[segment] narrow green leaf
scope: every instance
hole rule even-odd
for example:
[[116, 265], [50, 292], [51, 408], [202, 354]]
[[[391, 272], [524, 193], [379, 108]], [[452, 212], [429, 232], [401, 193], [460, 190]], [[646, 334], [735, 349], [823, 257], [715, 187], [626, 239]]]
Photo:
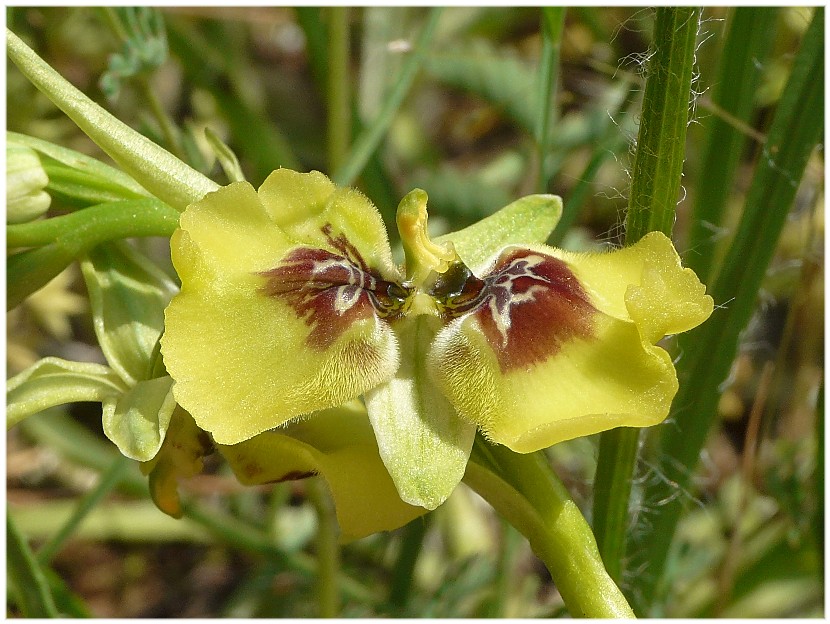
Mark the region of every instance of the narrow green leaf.
[[82, 251], [75, 242], [61, 240], [36, 249], [29, 250], [11, 255], [7, 257], [7, 287], [6, 296], [7, 310], [11, 310], [21, 303], [30, 295], [43, 287], [71, 264]]
[[222, 141], [220, 137], [207, 126], [205, 129], [205, 135], [226, 175], [230, 182], [245, 181], [245, 176], [241, 169], [240, 164], [236, 155], [230, 147]]
[[558, 109], [556, 101], [558, 89], [557, 84], [559, 69], [559, 57], [566, 10], [564, 7], [543, 7], [542, 12], [542, 50], [539, 68], [537, 113], [535, 131], [535, 137], [538, 148], [537, 192], [544, 193], [548, 188], [548, 178], [546, 164], [549, 149], [550, 127], [556, 120]]
[[94, 141], [127, 172], [152, 194], [179, 210], [183, 210], [189, 204], [200, 199], [206, 194], [217, 189], [218, 185], [187, 165], [165, 150], [117, 119], [74, 87], [38, 56], [12, 32], [7, 29], [7, 51], [11, 59], [28, 79], [63, 111]]
[[91, 251], [80, 264], [89, 294], [95, 331], [99, 343], [110, 366], [130, 385], [151, 377], [156, 356], [156, 346], [164, 326], [164, 309], [177, 289], [172, 280], [146, 258], [124, 241], [102, 244]]
[[413, 83], [416, 76], [427, 56], [428, 51], [442, 8], [434, 7], [430, 11], [425, 24], [406, 63], [401, 70], [398, 79], [391, 90], [383, 108], [376, 118], [357, 138], [354, 142], [348, 156], [344, 159], [345, 165], [336, 171], [332, 178], [338, 185], [345, 186], [353, 184], [382, 140]]
[[[721, 117], [711, 116], [705, 123], [709, 124], [702, 160], [703, 164], [699, 175], [702, 182], [696, 186], [695, 201], [689, 237], [689, 253], [685, 255], [688, 265], [705, 282], [711, 270], [719, 237], [717, 233], [722, 226], [727, 202], [733, 187], [733, 181], [747, 137]], [[761, 71], [771, 46], [779, 9], [771, 7], [738, 7], [732, 9], [725, 42], [720, 57], [720, 64], [712, 91], [712, 101], [738, 120], [749, 123], [754, 106], [755, 95], [761, 76]]]
[[13, 142], [25, 145], [63, 165], [67, 168], [81, 172], [93, 179], [108, 183], [108, 188], [117, 189], [124, 194], [118, 198], [133, 198], [139, 196], [148, 196], [147, 191], [131, 177], [123, 172], [98, 160], [71, 149], [40, 139], [23, 134], [7, 131], [7, 142]]
[[[680, 186], [690, 103], [692, 73], [700, 9], [691, 8], [657, 8], [652, 52], [650, 56], [626, 222], [626, 244], [634, 244], [650, 231], [660, 231], [671, 236]], [[626, 540], [632, 476], [637, 455], [640, 430], [624, 427], [602, 433], [595, 479], [593, 516], [598, 545], [609, 574], [616, 580], [621, 579]]]
[[24, 617], [31, 618], [54, 618], [59, 616], [44, 573], [35, 559], [25, 537], [21, 534], [11, 517], [7, 512], [7, 568], [8, 578], [18, 598], [18, 605]]
[[25, 418], [48, 408], [68, 403], [85, 401], [100, 402], [110, 397], [119, 395], [128, 389], [122, 380], [108, 367], [92, 363], [73, 362], [53, 357], [42, 359], [26, 370], [7, 381], [7, 427], [11, 427]]
[[155, 457], [162, 445], [176, 404], [172, 391], [173, 380], [168, 376], [139, 382], [128, 391], [120, 395], [107, 398], [103, 403], [103, 429], [105, 434], [119, 449], [123, 455], [140, 462], [149, 461]]
[[651, 530], [632, 543], [630, 549], [635, 566], [646, 565], [650, 574], [637, 576], [637, 592], [651, 598], [659, 582], [670, 544], [685, 502], [676, 492], [688, 490], [702, 448], [715, 417], [720, 385], [728, 376], [740, 336], [752, 313], [761, 283], [795, 196], [798, 184], [808, 160], [821, 136], [824, 117], [815, 113], [824, 109], [824, 9], [816, 8], [771, 124], [766, 144], [757, 164], [738, 229], [712, 289], [712, 296], [721, 306], [704, 325], [682, 336], [681, 345], [684, 356], [678, 364], [681, 383], [673, 408], [675, 423], [659, 430], [659, 465], [655, 468], [662, 476], [660, 481], [649, 485], [644, 494], [645, 508], [659, 510], [646, 518]]
[[88, 492], [81, 498], [71, 516], [61, 527], [58, 531], [54, 532], [37, 552], [37, 560], [43, 565], [48, 565], [54, 556], [58, 553], [65, 542], [75, 531], [92, 510], [115, 488], [124, 476], [131, 463], [126, 457], [117, 457], [112, 464], [101, 476], [96, 486]]

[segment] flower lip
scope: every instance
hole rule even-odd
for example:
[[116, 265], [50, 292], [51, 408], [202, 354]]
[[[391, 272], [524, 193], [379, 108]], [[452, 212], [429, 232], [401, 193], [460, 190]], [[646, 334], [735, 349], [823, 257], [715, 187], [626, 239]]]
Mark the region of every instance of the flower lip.
[[389, 320], [400, 317], [406, 310], [406, 305], [410, 293], [405, 287], [382, 279], [377, 272], [367, 267], [360, 256], [344, 257], [323, 249], [300, 247], [289, 252], [276, 268], [260, 273], [267, 280], [259, 291], [269, 296], [279, 297], [290, 305], [312, 330], [307, 339], [307, 345], [319, 349], [327, 349], [354, 321], [373, 315]]

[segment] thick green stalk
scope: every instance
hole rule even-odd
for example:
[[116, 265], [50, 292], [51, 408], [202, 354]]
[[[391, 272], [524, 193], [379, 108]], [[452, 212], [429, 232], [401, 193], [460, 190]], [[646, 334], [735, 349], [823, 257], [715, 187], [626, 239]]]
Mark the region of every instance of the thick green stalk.
[[206, 194], [217, 189], [218, 185], [171, 154], [122, 122], [94, 102], [67, 81], [28, 47], [21, 39], [7, 29], [7, 53], [25, 76], [84, 131], [94, 142], [139, 183], [154, 195], [178, 210], [183, 210], [187, 205], [200, 199]]
[[631, 618], [634, 614], [620, 590], [605, 570], [590, 528], [564, 486], [554, 474], [542, 453], [524, 455], [515, 453], [502, 446], [487, 444], [478, 438], [463, 481], [475, 490], [528, 539], [533, 550], [546, 565], [567, 607], [574, 617], [617, 618]]
[[[695, 200], [688, 247], [690, 251], [686, 256], [687, 263], [704, 283], [711, 272], [718, 240], [717, 232], [722, 226], [728, 198], [732, 192], [734, 175], [737, 169], [747, 137], [732, 122], [714, 115], [710, 120], [702, 160], [703, 164], [699, 176], [703, 182], [695, 187]], [[761, 69], [772, 42], [775, 23], [780, 9], [771, 7], [739, 7], [732, 10], [728, 32], [720, 58], [720, 64], [712, 93], [712, 102], [739, 122], [748, 122], [754, 109], [754, 98], [761, 75]]]
[[24, 617], [33, 618], [54, 618], [59, 616], [44, 573], [35, 558], [24, 536], [19, 530], [7, 512], [7, 577], [16, 591], [19, 600], [18, 605]]
[[334, 6], [327, 8], [329, 21], [327, 92], [328, 117], [327, 124], [328, 165], [331, 171], [337, 171], [344, 163], [351, 138], [350, 79], [349, 63], [350, 53], [348, 8], [344, 6]]
[[546, 164], [550, 141], [550, 125], [555, 121], [557, 113], [556, 100], [560, 50], [566, 10], [564, 7], [543, 7], [542, 12], [542, 49], [539, 68], [538, 99], [538, 112], [535, 135], [538, 151], [537, 192], [546, 194], [548, 187], [548, 178]]
[[380, 143], [398, 111], [427, 55], [442, 9], [433, 7], [409, 57], [400, 72], [399, 76], [378, 116], [356, 139], [343, 166], [335, 172], [332, 178], [338, 185], [347, 186], [353, 184]]
[[[626, 222], [626, 244], [633, 244], [649, 232], [657, 230], [671, 236], [681, 179], [690, 101], [692, 73], [700, 9], [691, 8], [657, 8], [652, 55], [650, 56]], [[611, 577], [618, 581], [622, 578], [632, 478], [639, 442], [639, 429], [621, 427], [604, 433], [600, 436], [600, 449], [595, 479], [593, 517], [599, 548]]]
[[715, 418], [720, 386], [728, 376], [741, 334], [755, 307], [757, 295], [807, 162], [822, 134], [823, 117], [815, 112], [824, 110], [823, 92], [824, 78], [824, 10], [817, 8], [792, 66], [792, 70], [771, 124], [767, 141], [757, 164], [737, 231], [711, 291], [716, 304], [721, 304], [706, 323], [681, 337], [683, 356], [678, 365], [681, 381], [680, 389], [673, 406], [675, 422], [659, 431], [659, 463], [655, 468], [662, 477], [648, 486], [644, 494], [645, 508], [653, 510], [645, 520], [652, 529], [631, 542], [630, 552], [635, 564], [645, 571], [637, 576], [638, 594], [654, 602], [673, 535], [687, 499], [676, 492], [688, 492], [701, 450]]

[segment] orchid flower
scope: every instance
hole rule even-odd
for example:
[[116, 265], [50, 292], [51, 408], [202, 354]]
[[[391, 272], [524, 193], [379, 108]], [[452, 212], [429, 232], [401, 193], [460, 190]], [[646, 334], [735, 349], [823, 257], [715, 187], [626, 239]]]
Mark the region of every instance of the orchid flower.
[[465, 230], [431, 240], [427, 231], [426, 193], [416, 189], [402, 199], [396, 218], [405, 254], [405, 266], [396, 266], [380, 214], [367, 198], [354, 189], [337, 187], [319, 171], [305, 174], [283, 169], [273, 172], [257, 191], [248, 182], [235, 182], [188, 206], [172, 239], [172, 258], [183, 285], [166, 310], [162, 351], [176, 400], [219, 445], [237, 445], [262, 433], [363, 396], [381, 457], [403, 501], [429, 510], [441, 505], [463, 476], [477, 429], [490, 441], [523, 453], [618, 426], [650, 426], [665, 420], [678, 384], [670, 354], [655, 344], [665, 336], [693, 328], [710, 316], [714, 304], [693, 272], [683, 268], [669, 238], [653, 232], [633, 246], [608, 253], [577, 254], [541, 245], [558, 218], [562, 203], [551, 195], [527, 198], [547, 221], [546, 227], [508, 245], [502, 242], [529, 217], [522, 201]]

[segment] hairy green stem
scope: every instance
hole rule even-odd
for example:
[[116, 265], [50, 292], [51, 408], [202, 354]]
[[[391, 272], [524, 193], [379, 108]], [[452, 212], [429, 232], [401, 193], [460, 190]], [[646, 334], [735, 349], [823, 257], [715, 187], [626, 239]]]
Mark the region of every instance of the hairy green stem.
[[619, 618], [632, 618], [634, 614], [618, 587], [606, 572], [590, 528], [564, 486], [552, 471], [542, 453], [524, 455], [515, 453], [499, 445], [490, 445], [479, 439], [476, 443], [463, 481], [475, 490], [528, 539], [536, 555], [545, 563], [567, 607], [574, 617]]
[[[693, 63], [700, 13], [699, 8], [657, 8], [652, 55], [649, 61], [626, 223], [626, 245], [634, 244], [650, 231], [660, 231], [671, 237], [683, 166], [690, 100]], [[622, 427], [601, 434], [599, 455], [595, 480], [593, 518], [599, 549], [611, 575], [618, 582], [622, 577], [628, 521], [631, 485], [639, 444], [640, 429]]]

